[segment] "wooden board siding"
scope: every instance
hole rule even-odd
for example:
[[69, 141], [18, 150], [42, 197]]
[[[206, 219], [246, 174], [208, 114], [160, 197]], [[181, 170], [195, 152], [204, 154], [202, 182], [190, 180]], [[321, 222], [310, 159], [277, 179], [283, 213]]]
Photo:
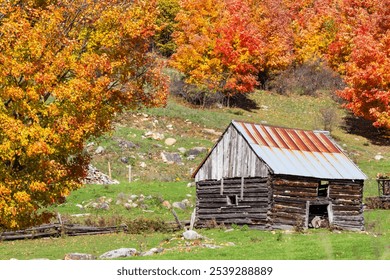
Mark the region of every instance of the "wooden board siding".
[[320, 179], [295, 177], [292, 176], [287, 178], [274, 178], [272, 182], [272, 202], [270, 218], [272, 224], [272, 228], [279, 229], [291, 228], [297, 226], [307, 227], [308, 223], [309, 209], [310, 205], [330, 205], [328, 208], [329, 219], [332, 225], [347, 230], [364, 230], [364, 223], [362, 203], [363, 185], [363, 181], [356, 182], [344, 180], [329, 181], [328, 192], [328, 197], [319, 197], [316, 192], [320, 182]]
[[213, 149], [210, 154], [197, 172], [195, 177], [195, 181], [213, 180], [219, 180], [222, 178], [257, 177], [267, 177], [268, 173], [268, 168], [256, 155], [243, 137], [231, 124], [223, 135], [221, 140], [216, 145]]
[[331, 181], [329, 185], [329, 197], [332, 201], [333, 215], [333, 225], [344, 229], [353, 230], [364, 230], [364, 226], [363, 207], [362, 203], [363, 189], [363, 181], [351, 182], [353, 181]]
[[[210, 180], [197, 182], [196, 224], [197, 227], [206, 227], [212, 221], [212, 223], [229, 225], [233, 224], [242, 225], [246, 224], [251, 227], [262, 228], [267, 228], [267, 219], [270, 199], [269, 194], [269, 184], [267, 178], [244, 178], [243, 185], [243, 199], [241, 199], [241, 178], [223, 179], [223, 194], [221, 195], [221, 180]], [[228, 205], [226, 196], [237, 196], [238, 201], [237, 205]]]
[[315, 201], [317, 197], [318, 179], [311, 179], [295, 177], [290, 178], [275, 178], [271, 184], [273, 192], [272, 197], [273, 198], [270, 219], [272, 222], [272, 228], [279, 229], [286, 229], [296, 227], [303, 227], [305, 224], [307, 211], [306, 209], [307, 201]]

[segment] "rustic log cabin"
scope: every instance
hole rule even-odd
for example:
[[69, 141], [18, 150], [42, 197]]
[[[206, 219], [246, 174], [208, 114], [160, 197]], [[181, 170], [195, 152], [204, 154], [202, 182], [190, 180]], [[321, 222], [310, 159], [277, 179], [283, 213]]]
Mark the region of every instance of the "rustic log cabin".
[[315, 228], [330, 226], [337, 228], [351, 230], [364, 230], [363, 208], [362, 199], [364, 181], [367, 177], [347, 156], [326, 131], [314, 131], [277, 127], [236, 121], [232, 121], [210, 152], [193, 174], [196, 184], [196, 227], [206, 227], [217, 224], [232, 225], [247, 225], [252, 228], [267, 229]]

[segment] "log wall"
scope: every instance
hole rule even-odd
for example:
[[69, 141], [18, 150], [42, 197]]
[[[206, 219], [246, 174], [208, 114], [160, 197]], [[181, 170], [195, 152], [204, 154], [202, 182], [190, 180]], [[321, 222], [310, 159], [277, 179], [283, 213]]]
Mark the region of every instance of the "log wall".
[[363, 191], [363, 181], [330, 181], [329, 188], [329, 197], [332, 202], [333, 216], [333, 225], [344, 229], [353, 230], [364, 230], [364, 226], [363, 207], [362, 203]]
[[311, 179], [295, 177], [289, 178], [283, 178], [274, 178], [272, 185], [273, 197], [271, 213], [272, 227], [276, 229], [284, 229], [296, 227], [304, 227], [306, 223], [307, 210], [307, 201], [316, 201], [317, 197], [318, 179]]
[[[270, 195], [269, 180], [266, 178], [236, 178], [223, 180], [223, 189], [221, 195], [221, 180], [210, 180], [197, 182], [196, 227], [206, 227], [214, 223], [219, 225], [223, 224], [228, 225], [234, 224], [241, 225], [247, 225], [251, 227], [262, 228], [266, 228], [268, 221], [268, 212], [270, 204]], [[228, 205], [227, 196], [237, 196], [237, 205]], [[243, 182], [243, 190], [241, 187]], [[241, 200], [241, 194], [243, 195]]]
[[335, 226], [347, 230], [364, 230], [364, 223], [362, 202], [363, 188], [363, 181], [333, 180], [329, 180], [328, 193], [327, 197], [318, 196], [318, 187], [321, 180], [314, 178], [286, 177], [275, 177], [272, 182], [272, 202], [270, 218], [272, 224], [272, 228], [279, 229], [284, 229], [298, 226], [307, 227], [309, 220], [309, 209], [310, 205], [328, 205], [327, 209], [331, 226]]

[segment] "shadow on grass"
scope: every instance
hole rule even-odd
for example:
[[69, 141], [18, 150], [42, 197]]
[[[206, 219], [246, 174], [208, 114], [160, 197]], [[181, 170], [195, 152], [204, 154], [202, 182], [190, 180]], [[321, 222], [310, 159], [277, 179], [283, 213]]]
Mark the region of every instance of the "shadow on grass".
[[385, 130], [377, 128], [373, 126], [372, 121], [367, 120], [360, 117], [357, 117], [349, 113], [344, 119], [344, 124], [343, 128], [347, 133], [354, 134], [367, 138], [371, 143], [377, 145], [382, 146], [386, 146], [390, 145], [390, 131]]

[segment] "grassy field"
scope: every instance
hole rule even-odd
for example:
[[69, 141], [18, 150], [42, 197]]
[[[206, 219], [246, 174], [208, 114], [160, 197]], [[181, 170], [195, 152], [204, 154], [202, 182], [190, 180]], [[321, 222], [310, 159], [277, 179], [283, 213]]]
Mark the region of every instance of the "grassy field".
[[390, 260], [390, 222], [388, 212], [379, 210], [365, 213], [366, 222], [369, 228], [367, 232], [358, 233], [321, 230], [311, 230], [303, 233], [280, 231], [260, 231], [237, 227], [230, 231], [223, 229], [198, 230], [206, 239], [188, 242], [181, 238], [181, 232], [165, 233], [125, 234], [124, 233], [96, 236], [65, 237], [61, 238], [31, 240], [0, 243], [0, 253], [1, 259], [30, 259], [37, 258], [62, 259], [66, 253], [74, 252], [91, 254], [98, 256], [109, 250], [125, 247], [130, 248], [135, 248], [139, 251], [146, 251], [151, 248], [156, 247], [164, 248], [164, 252], [148, 257], [133, 257], [133, 259], [155, 259], [160, 260], [173, 259], [177, 260], [194, 259], [225, 259], [242, 260], [246, 259], [289, 260], [326, 260], [330, 259], [339, 260]]
[[[189, 149], [201, 146], [210, 149], [232, 119], [307, 129], [324, 129], [327, 124], [322, 113], [327, 109], [331, 108], [334, 114], [331, 134], [346, 152], [369, 177], [365, 184], [364, 197], [377, 196], [376, 173], [390, 171], [390, 146], [376, 141], [362, 133], [351, 134], [346, 132], [344, 119], [346, 112], [329, 97], [317, 98], [302, 96], [283, 96], [258, 91], [251, 97], [258, 107], [245, 110], [241, 108], [203, 109], [192, 107], [172, 97], [165, 108], [145, 109], [139, 112], [128, 112], [118, 117], [113, 134], [94, 140], [93, 150], [99, 145], [106, 150], [101, 154], [93, 154], [92, 163], [106, 174], [110, 162], [113, 178], [120, 181], [120, 185], [89, 185], [72, 193], [64, 204], [53, 206], [50, 210], [60, 213], [64, 219], [74, 222], [104, 224], [121, 223], [140, 218], [152, 221], [174, 221], [171, 211], [162, 205], [161, 201], [165, 200], [171, 203], [187, 199], [191, 205], [184, 210], [177, 209], [176, 212], [181, 220], [189, 220], [195, 201], [195, 189], [186, 185], [192, 181], [191, 174], [207, 153], [202, 153], [194, 159], [188, 159], [186, 153], [182, 154], [182, 165], [165, 164], [161, 159], [161, 152], [178, 152], [179, 148]], [[62, 259], [66, 253], [74, 252], [89, 253], [98, 256], [106, 251], [123, 247], [133, 247], [140, 251], [145, 251], [154, 247], [163, 247], [165, 252], [149, 257], [134, 257], [138, 259], [304, 259], [390, 259], [390, 212], [383, 210], [370, 210], [365, 212], [366, 232], [343, 232], [323, 230], [310, 230], [302, 233], [278, 231], [258, 231], [236, 227], [231, 231], [221, 228], [199, 231], [206, 239], [190, 242], [183, 240], [180, 232], [145, 232], [138, 234], [113, 234], [101, 236], [68, 237], [8, 242], [0, 242], [0, 259], [26, 259], [39, 258]], [[122, 197], [127, 197], [132, 195], [145, 196], [144, 207], [127, 209], [116, 201]], [[163, 140], [155, 140], [144, 136], [147, 131], [163, 133], [165, 138], [172, 137], [178, 141], [172, 146], [165, 145]], [[109, 210], [96, 209], [87, 206], [102, 199], [109, 201]], [[120, 140], [130, 141], [138, 147], [134, 149], [122, 149], [117, 145]], [[129, 163], [132, 165], [133, 181], [128, 183], [127, 172]], [[373, 158], [379, 153], [384, 158], [378, 161]], [[215, 130], [216, 134], [205, 132], [205, 128]], [[128, 164], [120, 162], [123, 157], [128, 159]], [[75, 214], [89, 214], [86, 216], [74, 217]]]

